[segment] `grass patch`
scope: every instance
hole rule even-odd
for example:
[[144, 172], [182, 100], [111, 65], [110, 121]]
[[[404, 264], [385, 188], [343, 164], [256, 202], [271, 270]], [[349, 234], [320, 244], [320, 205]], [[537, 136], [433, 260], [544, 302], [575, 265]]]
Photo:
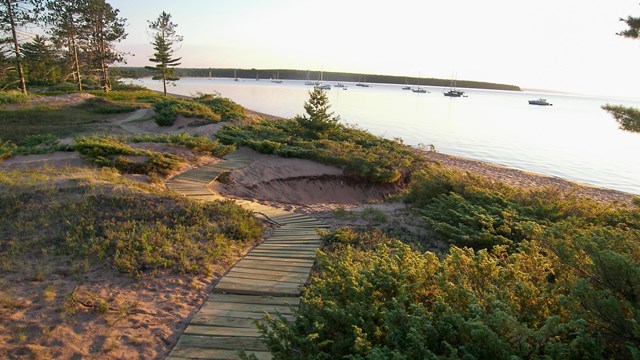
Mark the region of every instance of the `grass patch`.
[[29, 95], [24, 95], [22, 92], [13, 90], [14, 91], [0, 91], [0, 108], [6, 105], [11, 104], [23, 104], [29, 101]]
[[0, 216], [3, 220], [0, 224], [0, 258], [40, 258], [43, 254], [72, 256], [76, 259], [89, 259], [93, 262], [104, 263], [130, 276], [138, 276], [160, 269], [169, 269], [178, 273], [208, 273], [212, 264], [226, 262], [239, 248], [257, 239], [263, 229], [250, 213], [231, 202], [198, 203], [160, 192], [148, 185], [130, 182], [116, 172], [73, 169], [72, 172], [58, 171], [0, 172]]
[[221, 116], [205, 105], [190, 99], [165, 98], [155, 103], [154, 108], [156, 114], [154, 118], [157, 124], [161, 126], [171, 126], [175, 123], [178, 114], [190, 118], [200, 118], [209, 120], [213, 122], [221, 121]]
[[167, 175], [173, 171], [178, 169], [187, 160], [181, 157], [167, 153], [163, 153], [147, 150], [135, 149], [128, 145], [126, 139], [110, 136], [90, 136], [76, 138], [72, 146], [73, 150], [77, 151], [86, 159], [100, 166], [112, 167], [126, 173]]
[[199, 152], [209, 153], [210, 154], [217, 157], [221, 157], [235, 150], [235, 146], [225, 145], [221, 144], [218, 140], [213, 140], [207, 136], [203, 135], [192, 135], [182, 133], [184, 134], [169, 134], [147, 135], [135, 135], [128, 138], [128, 142], [137, 143], [144, 142], [165, 143], [171, 145], [179, 145], [184, 146]]
[[373, 135], [365, 131], [345, 126], [341, 124], [336, 124], [335, 129], [324, 138], [320, 139], [309, 133], [305, 127], [295, 120], [270, 120], [242, 127], [233, 125], [228, 125], [222, 128], [216, 135], [223, 143], [247, 146], [259, 152], [287, 157], [292, 157], [308, 159], [331, 165], [344, 166], [349, 173], [355, 177], [377, 183], [400, 183], [408, 181], [410, 173], [421, 161], [412, 148], [398, 141], [385, 139]]
[[216, 113], [220, 115], [222, 121], [232, 121], [241, 120], [246, 117], [245, 109], [240, 105], [227, 98], [225, 98], [211, 94], [201, 94], [194, 99], [194, 100], [206, 106], [211, 109]]

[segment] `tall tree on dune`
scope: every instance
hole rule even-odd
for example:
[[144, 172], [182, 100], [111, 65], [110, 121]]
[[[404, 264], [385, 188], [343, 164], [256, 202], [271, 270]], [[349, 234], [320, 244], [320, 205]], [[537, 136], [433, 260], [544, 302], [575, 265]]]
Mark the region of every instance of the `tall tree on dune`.
[[167, 93], [167, 81], [174, 81], [180, 79], [174, 75], [175, 67], [179, 65], [180, 58], [173, 58], [174, 52], [173, 46], [182, 41], [184, 38], [176, 33], [177, 24], [173, 23], [171, 19], [171, 14], [167, 13], [163, 11], [156, 20], [148, 22], [152, 38], [151, 43], [155, 51], [154, 56], [148, 60], [157, 64], [154, 66], [148, 66], [145, 68], [156, 71], [155, 80], [162, 80], [163, 84], [163, 90], [165, 97]]
[[13, 44], [13, 49], [15, 64], [18, 75], [18, 80], [20, 88], [23, 94], [27, 95], [26, 83], [23, 69], [22, 58], [19, 35], [20, 29], [35, 20], [33, 14], [36, 5], [34, 1], [30, 0], [0, 0], [0, 32], [5, 33], [10, 33], [10, 38], [9, 42]]
[[111, 88], [109, 73], [109, 65], [115, 62], [123, 61], [124, 57], [123, 54], [115, 50], [114, 45], [127, 37], [125, 30], [125, 25], [126, 19], [118, 16], [119, 10], [114, 8], [104, 0], [89, 0], [85, 10], [85, 23], [88, 43], [88, 47], [91, 70], [99, 73], [100, 84], [101, 88], [107, 93]]
[[[601, 107], [607, 111], [616, 119], [619, 124], [621, 129], [627, 131], [640, 133], [640, 110], [632, 107], [628, 107], [620, 105], [615, 105], [607, 104]], [[628, 28], [616, 34], [617, 35], [633, 39], [640, 39], [640, 17], [635, 17], [629, 16], [625, 19], [623, 18], [619, 19], [626, 24]]]
[[49, 27], [48, 31], [58, 48], [66, 48], [68, 53], [68, 64], [72, 70], [67, 76], [73, 76], [73, 78], [78, 90], [82, 91], [82, 81], [80, 57], [80, 51], [81, 43], [84, 38], [83, 15], [86, 4], [86, 0], [47, 0], [45, 4], [47, 12], [45, 16], [45, 21]]

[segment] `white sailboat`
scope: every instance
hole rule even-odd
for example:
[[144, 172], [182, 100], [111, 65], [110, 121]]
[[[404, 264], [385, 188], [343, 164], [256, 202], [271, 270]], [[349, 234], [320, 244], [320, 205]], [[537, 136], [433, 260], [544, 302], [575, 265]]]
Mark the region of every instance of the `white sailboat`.
[[305, 80], [305, 85], [316, 85], [316, 82], [310, 80], [310, 72], [308, 69], [307, 74]]
[[278, 71], [274, 79], [273, 77], [271, 80], [272, 83], [282, 83], [282, 80], [279, 79], [279, 73]]
[[234, 81], [240, 81], [240, 80], [237, 76], [236, 70], [234, 68]]

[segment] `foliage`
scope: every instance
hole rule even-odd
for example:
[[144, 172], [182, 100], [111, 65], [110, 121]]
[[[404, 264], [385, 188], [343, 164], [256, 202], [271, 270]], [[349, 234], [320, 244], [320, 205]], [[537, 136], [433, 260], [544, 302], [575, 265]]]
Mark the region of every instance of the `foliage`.
[[0, 138], [0, 161], [10, 157], [14, 154], [16, 149], [17, 149], [17, 145], [13, 143], [14, 142], [8, 140], [4, 141]]
[[103, 263], [131, 276], [139, 276], [161, 269], [169, 269], [177, 273], [211, 273], [213, 264], [225, 263], [247, 244], [256, 240], [262, 232], [259, 222], [247, 211], [230, 202], [216, 202], [200, 203], [158, 192], [147, 186], [129, 181], [114, 171], [103, 171], [74, 169], [72, 173], [50, 170], [41, 170], [34, 172], [0, 172], [0, 215], [3, 220], [0, 224], [0, 259], [29, 257], [40, 258], [43, 254], [62, 255]]
[[447, 256], [440, 258], [433, 253], [421, 253], [377, 232], [361, 234], [349, 229], [340, 229], [326, 238], [328, 244], [318, 257], [318, 270], [305, 292], [294, 322], [288, 322], [283, 318], [270, 318], [261, 328], [275, 357], [285, 359], [430, 359], [471, 358], [494, 359], [532, 358], [565, 359], [629, 358], [638, 351], [640, 336], [637, 326], [640, 315], [639, 300], [634, 295], [640, 283], [639, 258], [640, 234], [576, 230], [575, 225], [550, 230], [540, 241], [525, 241], [511, 254], [503, 246], [477, 251], [453, 247]]
[[246, 115], [245, 109], [240, 105], [227, 98], [225, 98], [211, 94], [201, 94], [193, 100], [205, 105], [210, 108], [216, 113], [220, 115], [222, 121], [235, 121], [244, 119]]
[[636, 108], [631, 107], [627, 107], [620, 105], [615, 105], [607, 104], [601, 107], [611, 114], [616, 120], [619, 124], [620, 129], [627, 131], [632, 132], [640, 133], [640, 110]]
[[181, 134], [169, 134], [147, 135], [135, 135], [128, 138], [128, 141], [133, 143], [146, 142], [164, 143], [174, 145], [180, 145], [185, 146], [196, 151], [208, 153], [217, 157], [221, 157], [235, 150], [235, 146], [222, 145], [218, 140], [214, 140], [204, 135], [194, 135], [183, 133]]
[[314, 136], [310, 136], [307, 128], [302, 127], [297, 120], [271, 120], [245, 126], [225, 126], [215, 135], [224, 143], [232, 143], [250, 147], [259, 152], [279, 155], [285, 157], [294, 157], [308, 159], [331, 165], [344, 166], [349, 173], [358, 178], [377, 183], [400, 183], [408, 180], [409, 174], [421, 161], [412, 148], [397, 141], [380, 138], [365, 131], [337, 124], [335, 129], [324, 139], [319, 139]]
[[31, 42], [26, 43], [22, 46], [22, 50], [24, 57], [25, 72], [28, 83], [34, 85], [50, 85], [62, 82], [62, 75], [61, 62], [58, 54], [52, 44], [44, 37], [39, 35], [35, 35]]
[[0, 106], [10, 104], [24, 104], [29, 100], [29, 96], [22, 93], [18, 91], [0, 91]]
[[406, 198], [416, 212], [423, 216], [424, 221], [444, 239], [452, 244], [459, 246], [470, 246], [477, 249], [490, 248], [496, 245], [516, 245], [522, 241], [538, 238], [550, 225], [577, 218], [584, 222], [584, 227], [597, 226], [627, 226], [640, 229], [640, 214], [624, 207], [612, 207], [589, 200], [562, 195], [550, 189], [522, 190], [459, 172], [450, 171], [434, 166], [416, 175]]
[[136, 110], [136, 107], [127, 105], [123, 105], [115, 103], [113, 101], [103, 98], [98, 97], [94, 98], [88, 99], [81, 104], [76, 107], [82, 109], [86, 109], [92, 112], [99, 114], [118, 114], [131, 112]]
[[178, 114], [180, 114], [186, 117], [194, 117], [206, 119], [215, 122], [221, 121], [220, 115], [214, 112], [210, 107], [191, 99], [182, 99], [170, 98], [168, 99], [162, 99], [154, 104], [154, 109], [156, 113], [154, 117], [157, 124], [161, 126], [171, 126], [174, 124]]
[[330, 136], [332, 132], [338, 131], [338, 125], [339, 117], [334, 117], [332, 112], [328, 112], [330, 107], [325, 91], [316, 86], [312, 91], [309, 92], [310, 97], [308, 102], [305, 102], [304, 107], [308, 116], [298, 116], [294, 119], [299, 123], [302, 128], [306, 129], [306, 136], [312, 138], [326, 138]]
[[173, 76], [175, 67], [179, 65], [180, 58], [173, 58], [174, 51], [173, 46], [182, 41], [183, 37], [176, 34], [177, 24], [173, 23], [171, 19], [171, 14], [163, 11], [155, 21], [149, 21], [149, 27], [152, 37], [152, 45], [155, 51], [154, 56], [149, 60], [157, 65], [145, 67], [155, 71], [154, 79], [162, 80], [163, 84], [163, 90], [165, 97], [167, 94], [166, 85], [167, 81], [174, 81], [180, 78]]
[[[167, 153], [159, 153], [154, 151], [135, 149], [128, 145], [124, 139], [110, 136], [89, 136], [76, 138], [72, 146], [73, 150], [77, 151], [86, 159], [98, 165], [103, 166], [113, 167], [123, 172], [130, 173], [167, 175], [171, 172], [179, 168], [186, 160], [178, 156]], [[143, 161], [133, 157], [144, 157]]]

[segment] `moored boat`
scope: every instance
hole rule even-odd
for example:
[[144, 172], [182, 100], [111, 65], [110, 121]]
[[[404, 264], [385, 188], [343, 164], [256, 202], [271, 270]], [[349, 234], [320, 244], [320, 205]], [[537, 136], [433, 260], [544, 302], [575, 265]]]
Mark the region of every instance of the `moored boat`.
[[464, 95], [464, 91], [453, 89], [443, 93], [445, 95], [443, 96], [456, 97], [461, 97]]
[[530, 100], [527, 102], [531, 105], [547, 106], [551, 106], [554, 104], [549, 103], [546, 99], [540, 98], [535, 100]]

